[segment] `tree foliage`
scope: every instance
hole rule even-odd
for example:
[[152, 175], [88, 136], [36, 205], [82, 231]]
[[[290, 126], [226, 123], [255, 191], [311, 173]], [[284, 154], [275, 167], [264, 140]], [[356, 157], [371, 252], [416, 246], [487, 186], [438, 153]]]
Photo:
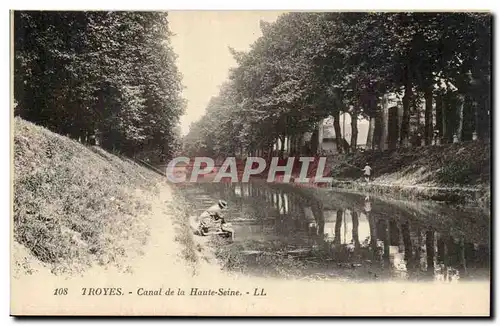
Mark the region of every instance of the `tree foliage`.
[[212, 99], [203, 118], [195, 124], [187, 138], [190, 152], [195, 154], [198, 144], [213, 155], [233, 154], [239, 149], [247, 152], [267, 148], [278, 139], [285, 140], [284, 136], [299, 137], [306, 131], [314, 131], [318, 122], [329, 116], [334, 116], [334, 124], [338, 130], [338, 116], [340, 112], [350, 113], [353, 118], [353, 131], [359, 116], [370, 120], [370, 129], [367, 147], [383, 149], [387, 134], [382, 131], [388, 123], [384, 114], [387, 96], [392, 94], [402, 102], [394, 128], [400, 145], [409, 146], [413, 137], [420, 133], [420, 113], [424, 112], [424, 141], [430, 145], [435, 129], [442, 130], [442, 141], [451, 141], [453, 133], [461, 140], [469, 140], [474, 128], [480, 138], [486, 138], [489, 130], [490, 90], [491, 15], [486, 13], [409, 13], [405, 12], [389, 13], [374, 12], [358, 13], [295, 13], [282, 14], [274, 23], [261, 22], [262, 36], [253, 44], [248, 52], [231, 51], [238, 64], [231, 72], [229, 80], [218, 96]]
[[84, 141], [97, 137], [104, 147], [119, 150], [127, 154], [134, 155], [150, 151], [163, 157], [171, 155], [178, 145], [176, 127], [185, 107], [181, 94], [181, 77], [175, 64], [175, 56], [170, 43], [167, 12], [123, 12], [87, 11], [63, 12], [39, 11], [14, 13], [14, 96], [17, 103], [15, 114], [47, 127], [52, 130]]

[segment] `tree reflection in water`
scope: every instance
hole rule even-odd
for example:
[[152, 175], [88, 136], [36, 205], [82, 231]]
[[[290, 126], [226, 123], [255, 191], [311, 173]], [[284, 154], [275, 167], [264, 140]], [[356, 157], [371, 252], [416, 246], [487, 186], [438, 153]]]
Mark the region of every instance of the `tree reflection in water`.
[[[199, 196], [210, 196], [214, 199], [223, 198], [229, 202], [229, 218], [235, 229], [235, 244], [241, 247], [242, 254], [248, 251], [272, 254], [286, 253], [287, 257], [310, 263], [310, 272], [327, 274], [334, 269], [364, 270], [366, 275], [354, 272], [347, 273], [355, 278], [399, 278], [413, 280], [433, 280], [447, 282], [485, 277], [489, 277], [489, 217], [476, 213], [470, 223], [471, 215], [459, 215], [457, 211], [440, 205], [400, 201], [386, 201], [369, 196], [341, 193], [326, 190], [298, 189], [288, 185], [271, 185], [263, 183], [236, 183], [232, 184], [201, 184], [182, 191], [186, 197], [192, 196], [195, 211], [202, 210], [196, 206]], [[249, 264], [255, 264], [255, 259], [249, 259]]]

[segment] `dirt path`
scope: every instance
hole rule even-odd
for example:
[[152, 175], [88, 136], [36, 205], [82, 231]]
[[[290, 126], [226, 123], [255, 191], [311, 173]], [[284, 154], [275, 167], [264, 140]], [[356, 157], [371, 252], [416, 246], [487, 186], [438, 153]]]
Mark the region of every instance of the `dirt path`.
[[211, 251], [206, 244], [207, 238], [198, 238], [192, 235], [184, 235], [193, 237], [193, 244], [191, 245], [203, 250], [195, 250], [197, 257], [196, 265], [186, 260], [182, 253], [185, 249], [179, 239], [185, 230], [180, 230], [178, 223], [174, 219], [184, 219], [183, 212], [173, 204], [175, 200], [170, 186], [165, 184], [161, 186], [158, 196], [151, 199], [152, 209], [148, 217], [147, 222], [149, 224], [150, 234], [148, 241], [143, 249], [144, 255], [136, 257], [129, 262], [131, 272], [134, 278], [153, 280], [163, 280], [168, 277], [174, 277], [178, 280], [183, 279], [190, 281], [197, 277], [203, 279], [207, 273], [217, 272], [220, 273], [220, 268], [212, 258]]
[[169, 209], [169, 203], [173, 200], [171, 189], [165, 185], [160, 190], [159, 194], [151, 201], [152, 208], [146, 222], [149, 226], [150, 234], [148, 241], [142, 250], [144, 255], [136, 257], [129, 262], [131, 272], [135, 277], [143, 279], [148, 278], [161, 279], [175, 271], [176, 273], [181, 275], [187, 273], [187, 268], [179, 255], [181, 251], [179, 243], [175, 241], [176, 232], [173, 226], [172, 218], [174, 217]]

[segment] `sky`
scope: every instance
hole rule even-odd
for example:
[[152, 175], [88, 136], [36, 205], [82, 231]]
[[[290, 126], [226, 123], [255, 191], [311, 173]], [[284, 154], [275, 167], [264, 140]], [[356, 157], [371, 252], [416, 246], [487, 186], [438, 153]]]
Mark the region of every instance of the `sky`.
[[[177, 55], [177, 65], [183, 77], [183, 83], [184, 87], [183, 96], [187, 101], [187, 107], [185, 115], [181, 117], [181, 129], [183, 135], [187, 134], [191, 123], [201, 118], [211, 97], [218, 95], [219, 88], [228, 78], [229, 69], [237, 65], [229, 50], [229, 46], [239, 51], [248, 51], [251, 44], [261, 36], [260, 21], [274, 22], [282, 12], [278, 11], [169, 11], [169, 19], [170, 29], [174, 35], [172, 39], [172, 46]], [[359, 145], [365, 142], [369, 121], [363, 120], [358, 123], [359, 132], [358, 139]], [[350, 116], [346, 114], [345, 129], [346, 140], [350, 141]], [[343, 133], [343, 123], [341, 119], [341, 128]]]
[[202, 116], [211, 97], [218, 94], [220, 85], [227, 79], [230, 67], [235, 67], [236, 63], [229, 51], [229, 46], [239, 51], [249, 50], [251, 44], [261, 36], [260, 25], [260, 20], [271, 22], [276, 20], [282, 12], [272, 11], [169, 11], [170, 30], [175, 34], [172, 38], [172, 45], [178, 57], [177, 64], [183, 76], [183, 83], [185, 87], [183, 95], [187, 102], [186, 114], [181, 118], [181, 127], [183, 135], [188, 132], [190, 123], [196, 121]]

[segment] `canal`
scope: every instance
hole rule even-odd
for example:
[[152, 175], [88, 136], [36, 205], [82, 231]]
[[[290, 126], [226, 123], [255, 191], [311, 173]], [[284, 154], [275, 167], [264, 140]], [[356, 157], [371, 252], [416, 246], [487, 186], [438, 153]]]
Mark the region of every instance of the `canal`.
[[258, 180], [247, 183], [205, 183], [176, 185], [176, 193], [187, 200], [187, 209], [190, 215], [197, 215], [219, 199], [228, 201], [228, 210], [225, 214], [226, 220], [232, 224], [235, 231], [234, 242], [216, 239], [211, 242], [221, 265], [228, 271], [270, 277], [309, 279], [335, 279], [349, 281], [422, 281], [457, 282], [489, 279], [490, 255], [490, 217], [488, 212], [473, 208], [450, 206], [442, 203], [422, 201], [407, 201], [394, 198], [379, 198], [365, 194], [344, 193], [328, 189], [299, 187], [295, 185], [263, 182]]

